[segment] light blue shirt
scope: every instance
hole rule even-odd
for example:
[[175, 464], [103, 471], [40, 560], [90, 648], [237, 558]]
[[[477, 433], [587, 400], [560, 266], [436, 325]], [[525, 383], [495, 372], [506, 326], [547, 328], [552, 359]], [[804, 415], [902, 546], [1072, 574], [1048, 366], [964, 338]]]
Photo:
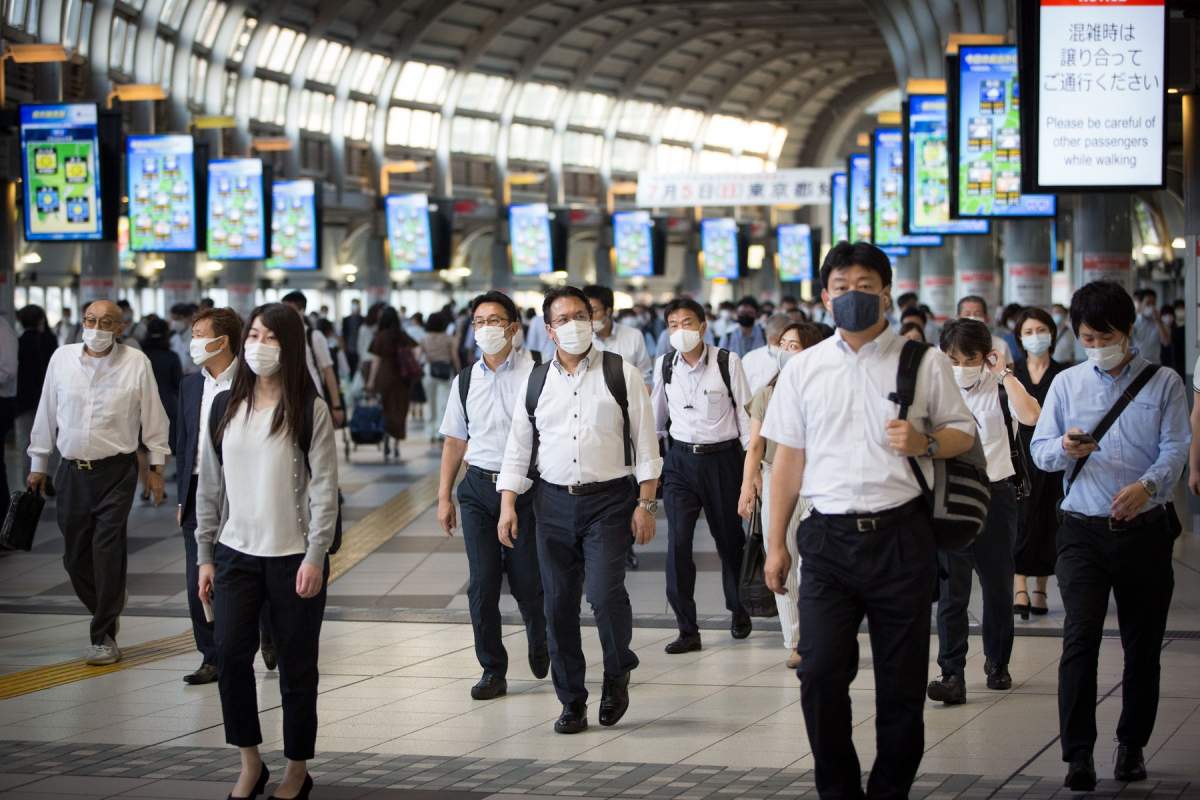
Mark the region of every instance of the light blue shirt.
[[765, 333], [760, 325], [755, 324], [749, 335], [744, 334], [740, 326], [736, 326], [723, 337], [721, 346], [736, 354], [741, 358], [751, 351], [767, 344]]
[[[1159, 489], [1142, 511], [1168, 503], [1186, 462], [1190, 440], [1188, 410], [1182, 380], [1173, 370], [1161, 368], [1122, 413], [1099, 442], [1100, 449], [1092, 453], [1063, 502], [1063, 510], [1087, 516], [1110, 517], [1112, 500], [1123, 488], [1145, 478], [1154, 481]], [[1052, 382], [1032, 439], [1031, 454], [1037, 466], [1047, 472], [1064, 471], [1064, 488], [1076, 461], [1064, 452], [1061, 439], [1073, 427], [1091, 433], [1148, 362], [1136, 354], [1116, 379], [1088, 361], [1061, 372]]]

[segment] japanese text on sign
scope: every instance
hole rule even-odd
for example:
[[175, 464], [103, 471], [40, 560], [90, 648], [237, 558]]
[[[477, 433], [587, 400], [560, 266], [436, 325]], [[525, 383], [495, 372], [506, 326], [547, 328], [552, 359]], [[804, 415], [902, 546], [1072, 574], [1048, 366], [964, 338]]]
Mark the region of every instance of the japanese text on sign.
[[753, 174], [664, 174], [642, 173], [638, 177], [637, 205], [642, 208], [708, 206], [714, 207], [828, 204], [831, 196], [830, 186], [833, 170], [812, 168]]

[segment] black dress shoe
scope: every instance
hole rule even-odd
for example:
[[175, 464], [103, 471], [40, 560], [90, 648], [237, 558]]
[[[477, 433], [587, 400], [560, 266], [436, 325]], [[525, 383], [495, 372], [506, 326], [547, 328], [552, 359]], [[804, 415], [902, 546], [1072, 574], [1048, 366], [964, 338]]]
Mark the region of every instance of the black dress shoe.
[[215, 682], [218, 678], [218, 671], [215, 665], [204, 663], [194, 672], [184, 676], [183, 681], [190, 685], [200, 685]]
[[272, 646], [263, 646], [261, 649], [261, 653], [264, 664], [267, 670], [272, 671], [276, 669], [277, 665], [277, 656], [275, 648]]
[[1142, 748], [1130, 745], [1119, 744], [1117, 752], [1114, 769], [1114, 777], [1117, 781], [1126, 782], [1134, 782], [1146, 780], [1147, 775]]
[[966, 697], [965, 682], [962, 675], [943, 675], [941, 678], [930, 682], [927, 687], [927, 695], [930, 700], [948, 705], [957, 705], [965, 703]]
[[269, 770], [264, 762], [262, 762], [259, 777], [250, 795], [244, 798], [235, 796], [230, 793], [227, 797], [227, 800], [253, 800], [264, 791], [270, 776]]
[[485, 672], [477, 683], [471, 688], [471, 697], [476, 700], [489, 700], [505, 695], [507, 691], [507, 684], [505, 678]]
[[543, 679], [548, 675], [550, 664], [550, 658], [547, 645], [544, 642], [539, 648], [531, 649], [528, 656], [528, 661], [532, 674], [538, 679]]
[[984, 670], [987, 677], [986, 684], [988, 689], [993, 690], [1005, 691], [1012, 688], [1012, 678], [1006, 667], [993, 665], [990, 661], [985, 660]]
[[310, 774], [306, 774], [305, 779], [299, 792], [291, 798], [282, 798], [275, 795], [270, 796], [267, 800], [308, 800], [311, 794], [314, 785]]
[[674, 640], [665, 646], [665, 652], [668, 654], [680, 654], [702, 650], [701, 638], [699, 634], [681, 634]]
[[1088, 754], [1078, 755], [1072, 758], [1064, 783], [1064, 787], [1072, 791], [1091, 791], [1095, 789], [1097, 781], [1092, 754]]
[[747, 638], [752, 631], [752, 622], [750, 616], [744, 611], [740, 610], [733, 613], [730, 630], [732, 637], [737, 640], [741, 640]]
[[599, 721], [602, 726], [613, 726], [622, 718], [629, 706], [629, 700], [628, 687], [631, 673], [627, 672], [618, 678], [605, 677], [603, 683], [602, 697], [599, 710]]
[[587, 707], [585, 703], [565, 704], [559, 718], [554, 725], [555, 732], [562, 734], [574, 734], [586, 730], [588, 726], [587, 717]]

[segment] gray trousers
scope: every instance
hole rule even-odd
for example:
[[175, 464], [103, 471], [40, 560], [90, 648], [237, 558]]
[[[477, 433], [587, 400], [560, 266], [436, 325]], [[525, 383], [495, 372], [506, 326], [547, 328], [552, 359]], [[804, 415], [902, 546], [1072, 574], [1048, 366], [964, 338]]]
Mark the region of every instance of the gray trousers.
[[126, 588], [127, 556], [127, 522], [137, 485], [138, 468], [135, 454], [129, 453], [94, 462], [92, 470], [81, 469], [65, 458], [61, 461], [55, 477], [57, 521], [65, 542], [63, 563], [77, 596], [93, 616], [90, 630], [92, 644], [101, 644], [106, 636], [115, 636], [118, 618], [124, 607]]

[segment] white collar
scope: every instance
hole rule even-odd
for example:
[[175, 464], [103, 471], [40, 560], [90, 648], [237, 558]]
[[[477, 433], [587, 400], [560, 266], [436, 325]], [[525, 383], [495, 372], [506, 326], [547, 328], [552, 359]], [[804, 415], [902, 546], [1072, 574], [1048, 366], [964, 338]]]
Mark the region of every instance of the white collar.
[[235, 374], [240, 360], [235, 356], [229, 365], [218, 375], [214, 378], [207, 368], [202, 367], [201, 371], [206, 382], [216, 384], [231, 383]]

